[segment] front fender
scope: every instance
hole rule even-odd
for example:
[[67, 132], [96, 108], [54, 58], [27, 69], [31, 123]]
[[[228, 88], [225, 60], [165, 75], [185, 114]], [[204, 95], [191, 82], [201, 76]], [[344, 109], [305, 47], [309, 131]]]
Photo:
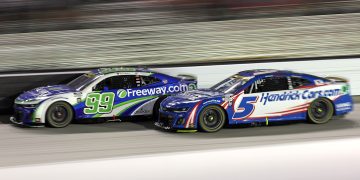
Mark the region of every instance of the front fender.
[[212, 105], [216, 105], [221, 107], [221, 102], [222, 102], [221, 98], [215, 98], [217, 99], [212, 99], [203, 101], [201, 102], [196, 110], [194, 118], [194, 127], [197, 128], [198, 128], [198, 119], [201, 111], [206, 107]]
[[71, 99], [63, 97], [53, 97], [55, 98], [50, 98], [46, 100], [45, 100], [39, 104], [39, 105], [36, 109], [33, 115], [33, 120], [38, 119], [40, 119], [41, 120], [37, 122], [44, 123], [46, 122], [46, 114], [47, 110], [54, 102], [63, 101], [69, 103], [71, 105], [75, 103], [71, 100]]

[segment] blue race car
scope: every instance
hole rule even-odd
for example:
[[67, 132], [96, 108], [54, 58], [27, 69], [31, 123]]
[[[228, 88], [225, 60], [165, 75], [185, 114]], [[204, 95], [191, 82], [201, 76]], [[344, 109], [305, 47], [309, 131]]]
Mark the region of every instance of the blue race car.
[[162, 129], [182, 130], [201, 130], [207, 132], [214, 132], [218, 131], [226, 124], [230, 125], [241, 124], [268, 124], [275, 121], [294, 120], [308, 120], [313, 123], [318, 124], [322, 124], [327, 122], [334, 116], [347, 114], [352, 111], [353, 107], [352, 98], [350, 95], [349, 85], [344, 79], [338, 78], [323, 78], [307, 74], [297, 73], [289, 71], [269, 70], [249, 70], [240, 72], [222, 81], [208, 89], [195, 90], [168, 97], [161, 102], [159, 120], [154, 124]]
[[91, 119], [95, 118], [100, 119], [117, 119], [125, 117], [141, 115], [152, 115], [157, 116], [160, 102], [164, 99], [165, 95], [177, 93], [197, 88], [196, 87], [197, 83], [196, 79], [190, 76], [183, 75], [178, 77], [174, 77], [140, 68], [100, 68], [92, 71], [83, 75], [64, 85], [57, 85], [37, 88], [23, 93], [15, 99], [15, 115], [9, 119], [14, 123], [31, 126], [41, 126], [46, 125], [57, 128], [65, 127], [75, 119]]

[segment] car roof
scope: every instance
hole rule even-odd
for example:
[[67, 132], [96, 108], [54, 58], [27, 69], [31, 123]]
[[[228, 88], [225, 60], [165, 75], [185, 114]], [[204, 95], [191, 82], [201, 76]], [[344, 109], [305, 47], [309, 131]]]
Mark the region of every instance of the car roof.
[[112, 67], [110, 68], [100, 68], [92, 70], [91, 73], [99, 75], [103, 75], [112, 73], [129, 72], [142, 72], [149, 73], [154, 72], [144, 68], [127, 67]]
[[240, 71], [238, 74], [238, 75], [246, 77], [253, 77], [263, 75], [276, 75], [293, 74], [299, 74], [292, 71], [284, 70], [267, 69], [253, 69], [255, 70], [250, 70]]

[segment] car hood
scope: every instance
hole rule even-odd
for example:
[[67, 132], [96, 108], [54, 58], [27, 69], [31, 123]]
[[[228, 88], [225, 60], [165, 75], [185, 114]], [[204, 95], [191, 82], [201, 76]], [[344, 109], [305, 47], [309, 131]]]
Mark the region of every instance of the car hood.
[[214, 91], [213, 91], [209, 89], [199, 89], [197, 90], [184, 92], [176, 95], [170, 96], [163, 101], [162, 104], [164, 106], [168, 108], [174, 107], [179, 105], [194, 104], [202, 100], [208, 100], [206, 99], [221, 97], [225, 95], [225, 93]]
[[27, 91], [21, 94], [16, 100], [19, 101], [29, 101], [34, 100], [40, 98], [45, 99], [52, 96], [67, 93], [72, 92], [76, 92], [76, 90], [66, 85], [57, 85], [53, 86], [48, 86], [36, 88], [29, 91]]

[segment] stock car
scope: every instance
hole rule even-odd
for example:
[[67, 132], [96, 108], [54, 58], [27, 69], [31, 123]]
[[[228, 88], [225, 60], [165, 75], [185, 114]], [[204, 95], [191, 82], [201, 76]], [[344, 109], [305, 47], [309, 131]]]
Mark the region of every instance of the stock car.
[[345, 79], [334, 77], [324, 78], [302, 73], [298, 73], [290, 71], [260, 69], [258, 70], [252, 70], [242, 71], [216, 84], [208, 89], [199, 89], [170, 96], [163, 100], [160, 105], [160, 115], [155, 125], [163, 129], [169, 130], [184, 131], [184, 130], [193, 131], [201, 130], [207, 132], [216, 132], [223, 128], [224, 125], [239, 125], [243, 124], [254, 125], [268, 125], [273, 122], [279, 121], [300, 120], [307, 120], [316, 124], [322, 124], [327, 122], [334, 116], [342, 116], [352, 111], [353, 107], [352, 99], [349, 88], [349, 84]]
[[30, 126], [42, 126], [46, 125], [56, 128], [61, 128], [70, 124], [72, 120], [83, 119], [95, 120], [92, 118], [103, 119], [120, 119], [124, 117], [137, 116], [157, 115], [160, 101], [167, 95], [181, 92], [196, 88], [197, 82], [194, 77], [187, 75], [181, 75], [175, 77], [155, 72], [142, 68], [100, 68], [82, 75], [65, 85], [60, 85], [41, 87], [25, 92], [17, 97], [14, 105], [15, 111], [14, 115], [10, 119], [13, 123]]

